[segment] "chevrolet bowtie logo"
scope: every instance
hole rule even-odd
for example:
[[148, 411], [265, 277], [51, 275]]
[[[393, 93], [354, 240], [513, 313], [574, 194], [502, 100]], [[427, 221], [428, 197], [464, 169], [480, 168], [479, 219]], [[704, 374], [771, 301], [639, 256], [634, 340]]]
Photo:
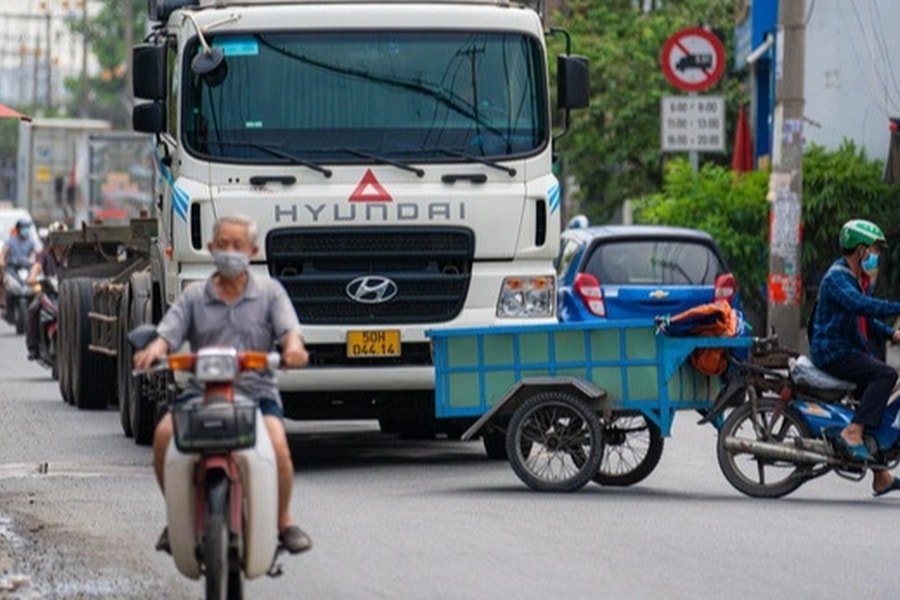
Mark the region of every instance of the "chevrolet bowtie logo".
[[652, 298], [657, 299], [661, 299], [666, 297], [670, 294], [668, 292], [661, 290], [657, 290], [652, 292], [648, 295]]

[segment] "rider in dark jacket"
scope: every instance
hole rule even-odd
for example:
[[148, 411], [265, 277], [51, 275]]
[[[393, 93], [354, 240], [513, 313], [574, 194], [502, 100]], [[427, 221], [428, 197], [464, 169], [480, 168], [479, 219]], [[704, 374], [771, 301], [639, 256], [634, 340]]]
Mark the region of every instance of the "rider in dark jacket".
[[[28, 284], [36, 284], [42, 277], [55, 277], [64, 259], [65, 253], [64, 248], [60, 246], [53, 246], [48, 243], [40, 253], [37, 260], [31, 268], [28, 278]], [[26, 325], [26, 346], [29, 360], [34, 360], [38, 357], [39, 349], [39, 338], [40, 312], [42, 292], [36, 295], [33, 301], [29, 304]], [[48, 233], [63, 231], [67, 229], [65, 224], [61, 222], [55, 222], [48, 226]]]
[[[812, 323], [812, 338], [810, 342], [810, 358], [817, 367], [838, 378], [856, 384], [859, 403], [852, 422], [842, 430], [836, 441], [849, 457], [862, 462], [874, 459], [862, 440], [865, 428], [875, 429], [881, 426], [886, 404], [898, 377], [897, 371], [872, 355], [870, 340], [900, 342], [900, 332], [877, 318], [900, 315], [900, 303], [872, 297], [869, 292], [870, 280], [866, 270], [877, 264], [878, 252], [885, 242], [882, 230], [870, 221], [855, 219], [844, 224], [838, 237], [843, 254], [827, 271], [821, 282]], [[888, 470], [873, 470], [873, 489], [876, 495], [900, 489], [900, 479], [894, 478]]]

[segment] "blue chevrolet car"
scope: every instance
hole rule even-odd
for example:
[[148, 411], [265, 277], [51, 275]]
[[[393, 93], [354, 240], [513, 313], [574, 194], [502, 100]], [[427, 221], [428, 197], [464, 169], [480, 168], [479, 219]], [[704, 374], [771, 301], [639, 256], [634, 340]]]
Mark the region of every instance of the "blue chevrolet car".
[[559, 321], [578, 322], [607, 318], [614, 319], [651, 318], [662, 315], [674, 315], [694, 306], [720, 300], [730, 301], [734, 308], [740, 308], [736, 283], [713, 237], [700, 230], [666, 226], [606, 225], [568, 228], [562, 234], [560, 253], [556, 262], [559, 286], [558, 299]]

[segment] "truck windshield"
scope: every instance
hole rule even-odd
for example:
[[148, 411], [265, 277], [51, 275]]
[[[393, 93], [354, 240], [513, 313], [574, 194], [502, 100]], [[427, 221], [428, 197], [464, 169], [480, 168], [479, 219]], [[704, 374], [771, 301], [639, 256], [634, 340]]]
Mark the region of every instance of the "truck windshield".
[[[210, 44], [224, 51], [226, 74], [221, 81], [201, 78], [185, 67], [183, 122], [184, 139], [191, 152], [213, 159], [227, 161], [289, 162], [288, 156], [317, 163], [360, 163], [360, 154], [348, 153], [347, 149], [396, 160], [447, 162], [449, 150], [467, 155], [498, 158], [535, 153], [548, 142], [549, 117], [543, 53], [538, 40], [522, 34], [481, 32], [331, 31], [324, 33], [300, 32], [210, 36]], [[197, 43], [186, 55], [189, 62], [201, 49]]]

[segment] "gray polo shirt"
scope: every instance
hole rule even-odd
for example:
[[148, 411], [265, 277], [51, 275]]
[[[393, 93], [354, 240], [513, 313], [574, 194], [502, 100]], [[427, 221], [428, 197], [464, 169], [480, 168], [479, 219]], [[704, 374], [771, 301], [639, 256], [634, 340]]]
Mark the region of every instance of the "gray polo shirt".
[[[211, 278], [187, 287], [168, 311], [158, 326], [158, 334], [167, 341], [171, 351], [176, 351], [185, 341], [189, 342], [192, 352], [207, 346], [230, 346], [240, 351], [249, 350], [270, 352], [274, 349], [275, 343], [290, 331], [300, 332], [300, 324], [294, 308], [283, 286], [277, 280], [254, 277], [251, 273], [243, 293], [234, 304], [228, 304], [216, 296]], [[249, 370], [241, 374], [236, 386], [238, 391], [254, 399], [271, 398], [280, 404], [281, 400], [273, 376]], [[191, 381], [186, 391], [202, 391], [198, 385]]]

